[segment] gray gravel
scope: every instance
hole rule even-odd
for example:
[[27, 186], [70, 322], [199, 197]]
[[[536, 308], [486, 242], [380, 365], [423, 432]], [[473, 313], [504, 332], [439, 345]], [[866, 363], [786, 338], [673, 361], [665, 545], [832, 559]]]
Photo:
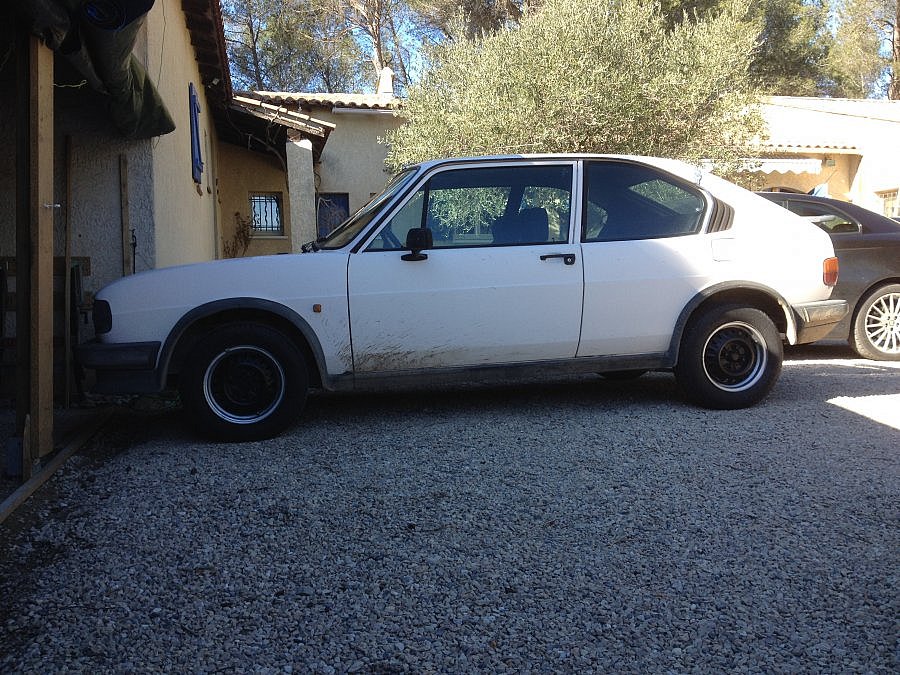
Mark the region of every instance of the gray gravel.
[[858, 360], [803, 361], [810, 356], [847, 356], [827, 350], [796, 352], [771, 398], [751, 411], [709, 412], [683, 404], [669, 375], [655, 374], [627, 383], [587, 378], [512, 386], [460, 388], [439, 392], [313, 397], [302, 423], [276, 441], [239, 445], [207, 444], [191, 437], [178, 412], [122, 412], [108, 430], [3, 527], [0, 593], [0, 672], [112, 671], [366, 673], [435, 672], [897, 672], [900, 667], [898, 576], [900, 565], [900, 431], [829, 403], [832, 398], [900, 394], [900, 369]]

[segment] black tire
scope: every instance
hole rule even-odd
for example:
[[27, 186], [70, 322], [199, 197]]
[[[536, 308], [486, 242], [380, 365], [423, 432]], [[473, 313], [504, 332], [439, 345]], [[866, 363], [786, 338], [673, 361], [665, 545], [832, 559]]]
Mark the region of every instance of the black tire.
[[639, 378], [647, 372], [646, 370], [621, 370], [619, 371], [608, 371], [599, 373], [603, 378], [615, 381], [625, 381]]
[[860, 304], [853, 322], [850, 337], [850, 345], [863, 358], [886, 361], [900, 361], [900, 284], [887, 284], [874, 290]]
[[783, 359], [783, 348], [780, 336], [771, 319], [762, 311], [737, 305], [724, 305], [710, 308], [691, 320], [683, 336], [675, 373], [679, 386], [690, 399], [702, 406], [715, 409], [737, 409], [750, 406], [762, 400], [773, 387], [780, 373]]
[[277, 329], [261, 324], [241, 323], [225, 325], [201, 340], [188, 355], [180, 380], [182, 402], [191, 422], [200, 433], [218, 440], [239, 441], [261, 440], [277, 435], [296, 419], [305, 404], [308, 388], [308, 373], [304, 358], [294, 343]]

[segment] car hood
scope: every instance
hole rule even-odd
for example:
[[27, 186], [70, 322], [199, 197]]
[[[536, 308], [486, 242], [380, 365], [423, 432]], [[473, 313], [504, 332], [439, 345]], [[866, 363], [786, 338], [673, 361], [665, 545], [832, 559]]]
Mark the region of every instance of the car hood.
[[96, 299], [109, 303], [113, 318], [113, 329], [100, 339], [115, 341], [146, 339], [148, 326], [161, 338], [174, 323], [190, 310], [220, 300], [243, 299], [249, 298], [279, 303], [298, 311], [314, 303], [333, 303], [336, 298], [346, 304], [346, 278], [347, 252], [320, 251], [316, 253], [279, 255], [221, 260], [164, 268], [140, 273], [117, 280], [97, 293]]

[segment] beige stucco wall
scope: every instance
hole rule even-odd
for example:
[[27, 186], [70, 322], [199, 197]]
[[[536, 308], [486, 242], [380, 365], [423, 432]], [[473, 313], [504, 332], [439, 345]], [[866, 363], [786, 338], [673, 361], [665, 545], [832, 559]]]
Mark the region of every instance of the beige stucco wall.
[[383, 189], [390, 177], [384, 165], [387, 154], [387, 146], [377, 141], [390, 129], [395, 129], [403, 123], [402, 119], [387, 111], [352, 110], [347, 112], [333, 111], [329, 109], [314, 109], [311, 114], [314, 118], [333, 123], [337, 126], [330, 134], [319, 164], [315, 165], [318, 192], [348, 193], [350, 213], [362, 207], [373, 195]]
[[[217, 233], [217, 207], [215, 193], [215, 132], [194, 52], [191, 45], [180, 0], [159, 0], [148, 14], [146, 25], [146, 51], [142, 58], [176, 124], [176, 130], [154, 140], [153, 165], [156, 263], [158, 267], [214, 259], [216, 255]], [[204, 169], [200, 186], [193, 182], [192, 171], [188, 85], [191, 81], [195, 85], [200, 101], [200, 139]]]
[[770, 104], [762, 106], [768, 127], [767, 145], [783, 152], [775, 157], [816, 158], [823, 163], [819, 174], [773, 174], [753, 177], [754, 188], [771, 187], [791, 187], [805, 192], [822, 183], [828, 183], [830, 196], [848, 200], [878, 212], [883, 210], [882, 192], [897, 190], [900, 183], [900, 102], [884, 100], [822, 99], [800, 97], [771, 97]]
[[221, 234], [218, 248], [221, 254], [223, 244], [231, 240], [235, 231], [235, 213], [240, 213], [243, 218], [250, 218], [249, 196], [251, 192], [282, 192], [282, 214], [284, 229], [284, 236], [254, 236], [245, 255], [264, 255], [291, 252], [291, 223], [289, 199], [285, 169], [277, 157], [255, 152], [226, 143], [220, 143], [218, 148], [219, 174], [219, 202], [221, 217]]

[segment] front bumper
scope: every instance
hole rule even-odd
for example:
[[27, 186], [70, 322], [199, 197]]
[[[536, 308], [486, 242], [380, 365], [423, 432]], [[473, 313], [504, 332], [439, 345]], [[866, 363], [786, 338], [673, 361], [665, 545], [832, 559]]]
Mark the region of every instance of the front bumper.
[[77, 355], [80, 365], [96, 371], [96, 384], [94, 388], [98, 393], [114, 394], [121, 393], [153, 393], [161, 391], [163, 387], [156, 366], [161, 344], [160, 342], [145, 342], [109, 344], [92, 341], [78, 346]]
[[792, 306], [794, 314], [796, 329], [796, 339], [795, 344], [802, 344], [814, 342], [827, 336], [831, 331], [849, 312], [849, 306], [846, 300], [827, 300], [800, 304]]

